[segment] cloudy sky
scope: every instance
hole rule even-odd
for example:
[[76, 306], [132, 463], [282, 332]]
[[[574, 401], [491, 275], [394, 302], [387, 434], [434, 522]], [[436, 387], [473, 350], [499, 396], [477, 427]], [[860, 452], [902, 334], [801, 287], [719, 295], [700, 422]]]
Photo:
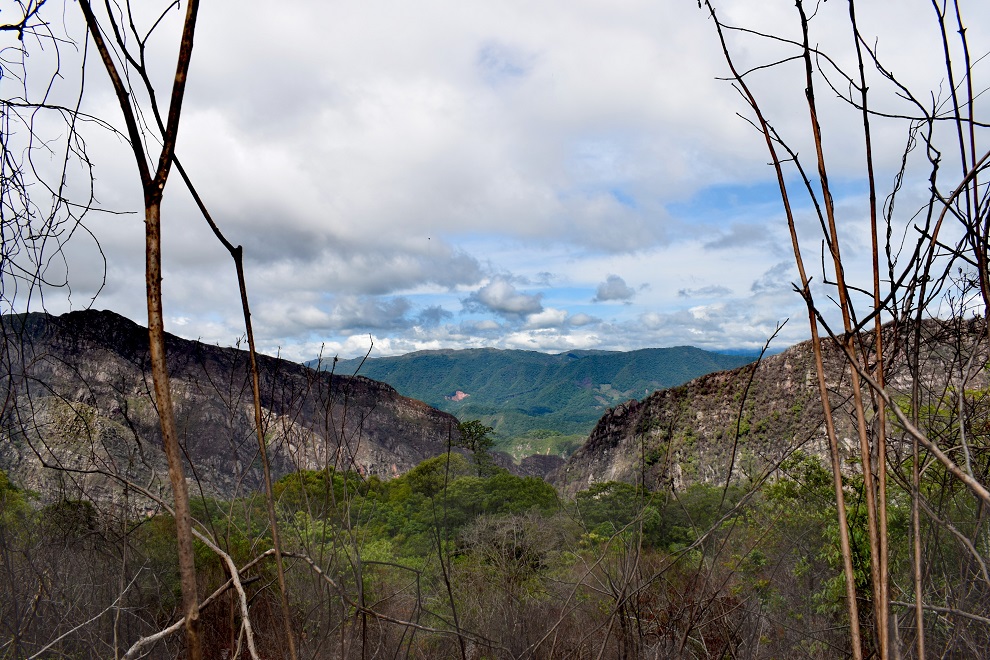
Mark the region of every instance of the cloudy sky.
[[[690, 344], [708, 349], [758, 348], [789, 317], [776, 348], [807, 338], [807, 315], [791, 284], [797, 278], [777, 191], [762, 139], [740, 116], [747, 108], [730, 83], [712, 22], [693, 0], [399, 1], [288, 0], [277, 3], [214, 0], [202, 5], [177, 152], [219, 224], [234, 243], [244, 245], [256, 333], [262, 350], [296, 359], [333, 355], [388, 355], [430, 348], [502, 347], [556, 352], [578, 348], [629, 349]], [[143, 227], [138, 179], [128, 146], [107, 130], [86, 126], [98, 207], [84, 221], [106, 257], [106, 282], [92, 301], [103, 276], [94, 240], [81, 232], [65, 248], [72, 290], [47, 291], [44, 304], [52, 312], [96, 306], [144, 321]], [[230, 345], [243, 333], [233, 268], [175, 174], [169, 182], [163, 212], [167, 330], [186, 337]], [[860, 3], [860, 27], [899, 77], [922, 91], [944, 89], [931, 2], [904, 0], [895, 14]], [[864, 257], [868, 213], [858, 112], [838, 102], [823, 83], [819, 90], [836, 198], [851, 260]], [[800, 64], [754, 73], [752, 81], [777, 129], [810, 158]], [[718, 2], [724, 20], [797, 38], [799, 25], [792, 0]], [[813, 38], [845, 67], [853, 64], [847, 2], [818, 5]], [[907, 137], [902, 122], [878, 123], [874, 130], [881, 188], [889, 189]], [[181, 13], [173, 9], [149, 44], [148, 57], [165, 98]], [[796, 54], [789, 45], [735, 33], [729, 43], [746, 70]], [[91, 49], [83, 108], [121, 128], [120, 114]], [[963, 3], [974, 60], [989, 50], [990, 10], [983, 1]], [[900, 204], [909, 218], [925, 195], [924, 177], [907, 180]], [[50, 19], [70, 33], [78, 29], [77, 4], [51, 7]], [[906, 109], [877, 78], [874, 101], [886, 111]], [[799, 221], [815, 241], [808, 202], [798, 199]], [[75, 98], [74, 76], [65, 75], [59, 93]], [[81, 49], [63, 48], [63, 67], [80, 56]], [[2, 78], [0, 92], [12, 98], [11, 81]]]

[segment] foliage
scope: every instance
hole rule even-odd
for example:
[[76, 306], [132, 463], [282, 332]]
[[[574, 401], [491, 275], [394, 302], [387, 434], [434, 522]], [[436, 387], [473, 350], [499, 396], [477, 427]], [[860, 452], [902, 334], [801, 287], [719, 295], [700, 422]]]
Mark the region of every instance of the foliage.
[[483, 424], [477, 419], [458, 423], [458, 438], [453, 445], [468, 450], [471, 454], [479, 477], [493, 470], [494, 464], [490, 453], [495, 443], [492, 436], [494, 428]]
[[0, 469], [0, 524], [4, 524], [16, 517], [23, 516], [29, 511], [28, 503], [29, 499], [26, 493], [11, 482], [4, 471]]
[[[658, 389], [675, 386], [711, 372], [739, 367], [752, 361], [752, 357], [713, 353], [690, 347], [676, 347], [625, 352], [595, 351], [575, 351], [555, 355], [518, 350], [474, 349], [454, 351], [423, 351], [401, 356], [338, 361], [332, 367], [339, 373], [352, 373], [360, 367], [361, 375], [388, 383], [404, 394], [464, 418], [475, 418], [493, 427], [498, 434], [497, 448], [507, 448], [517, 439], [534, 430], [547, 429], [566, 435], [587, 435], [605, 410], [631, 398], [640, 399]], [[470, 396], [457, 401], [448, 397], [460, 390]]]
[[[647, 490], [632, 484], [610, 481], [593, 484], [570, 502], [561, 502], [553, 488], [540, 479], [520, 477], [498, 469], [480, 477], [470, 459], [456, 452], [429, 459], [405, 475], [386, 481], [331, 470], [294, 472], [275, 482], [281, 529], [287, 552], [312, 557], [341, 588], [391, 617], [449, 630], [455, 611], [461, 628], [489, 641], [490, 657], [553, 657], [605, 647], [607, 657], [710, 655], [719, 647], [732, 657], [825, 657], [824, 649], [845, 649], [841, 567], [829, 473], [819, 459], [797, 452], [780, 466], [779, 478], [754, 493], [735, 487], [699, 484], [680, 492]], [[71, 501], [41, 507], [0, 475], [0, 558], [14, 568], [31, 548], [47, 547], [89, 562], [93, 570], [115, 572], [128, 565], [125, 575], [136, 582], [127, 604], [141, 620], [168, 622], [176, 615], [181, 599], [172, 517], [165, 515], [123, 521], [123, 535], [108, 536], [108, 526], [116, 524], [105, 509]], [[318, 587], [303, 563], [294, 563], [288, 573], [298, 627], [315, 657], [325, 657], [312, 646], [318, 638], [345, 645], [344, 657], [360, 657], [361, 643], [408, 649], [410, 655], [459, 656], [454, 637], [419, 632], [413, 641], [390, 633], [403, 629], [378, 622], [375, 641], [362, 642], [360, 619], [336, 591]], [[242, 566], [270, 542], [263, 500], [254, 495], [230, 501], [199, 499], [192, 502], [194, 516]], [[278, 630], [274, 567], [265, 561], [243, 575], [260, 635]], [[221, 562], [201, 545], [197, 545], [197, 572], [202, 589], [211, 591], [228, 579]], [[907, 500], [897, 488], [891, 488], [891, 527], [893, 544], [905, 546]], [[226, 643], [230, 624], [220, 610], [206, 610], [208, 649]], [[860, 596], [869, 602], [869, 552], [856, 551]], [[856, 539], [866, 530], [858, 497], [850, 493], [850, 526]], [[892, 579], [900, 581], [909, 569], [903, 550], [895, 548]], [[959, 499], [959, 516], [970, 515], [965, 499]], [[928, 487], [934, 491], [940, 477], [933, 469]], [[606, 633], [612, 615], [625, 620]], [[558, 645], [543, 646], [556, 630]], [[962, 561], [963, 556], [948, 554], [945, 563]], [[131, 563], [119, 561], [124, 546]], [[83, 607], [78, 617], [94, 615]], [[24, 593], [9, 595], [23, 603]]]
[[574, 453], [584, 442], [587, 438], [587, 434], [580, 434], [566, 435], [556, 430], [539, 428], [529, 430], [523, 435], [506, 439], [497, 443], [500, 449], [507, 452], [517, 461], [531, 455], [553, 455], [565, 458]]
[[273, 484], [273, 495], [285, 508], [309, 511], [313, 516], [323, 518], [338, 510], [350, 498], [357, 494], [364, 494], [373, 486], [373, 482], [365, 481], [353, 472], [343, 473], [329, 469], [317, 471], [306, 470], [290, 473]]

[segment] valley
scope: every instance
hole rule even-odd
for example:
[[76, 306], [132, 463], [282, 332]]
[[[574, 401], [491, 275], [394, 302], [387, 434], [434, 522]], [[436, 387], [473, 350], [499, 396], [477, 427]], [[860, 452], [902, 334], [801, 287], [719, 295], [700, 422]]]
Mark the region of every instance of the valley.
[[719, 0], [599, 3], [53, 2], [4, 2], [0, 32], [0, 660], [777, 660], [916, 660], [990, 657], [990, 159], [987, 107], [990, 2], [766, 2]]
[[404, 394], [463, 419], [477, 419], [494, 428], [496, 447], [519, 460], [531, 454], [553, 454], [565, 458], [579, 448], [605, 410], [633, 399], [642, 399], [655, 391], [679, 385], [711, 372], [732, 369], [753, 361], [755, 355], [732, 355], [708, 352], [690, 346], [629, 351], [572, 351], [556, 354], [516, 350], [474, 349], [417, 352], [395, 357], [343, 360], [319, 367], [332, 367], [337, 374], [357, 373], [388, 383]]
[[[499, 447], [484, 460], [462, 441], [458, 419], [366, 377], [321, 371], [261, 356], [265, 432], [294, 621], [302, 644], [318, 658], [328, 643], [356, 658], [378, 647], [429, 659], [456, 656], [461, 642], [501, 658], [558, 658], [604, 649], [610, 658], [630, 651], [670, 658], [686, 648], [693, 657], [779, 657], [846, 644], [827, 437], [816, 383], [813, 344], [806, 342], [754, 362], [706, 375], [606, 408], [590, 433], [568, 457], [534, 454], [515, 461]], [[85, 311], [62, 316], [26, 315], [3, 317], [6, 405], [0, 442], [0, 558], [16, 571], [0, 583], [0, 633], [9, 636], [17, 624], [18, 657], [56, 637], [62, 623], [100, 622], [89, 636], [73, 636], [59, 643], [60, 653], [89, 655], [94, 640], [117, 636], [154, 657], [173, 657], [182, 647], [175, 637], [143, 647], [148, 636], [175, 619], [179, 596], [168, 488], [147, 372], [145, 329], [111, 312]], [[274, 654], [278, 626], [272, 567], [253, 548], [271, 546], [243, 352], [170, 337], [167, 344], [197, 528], [210, 533], [214, 550], [199, 545], [198, 575], [207, 588], [224, 594], [222, 557], [245, 567], [258, 645]], [[945, 382], [987, 356], [982, 321], [961, 319], [885, 329], [886, 346], [905, 346], [917, 330], [923, 341], [916, 372], [893, 352], [885, 373], [890, 393], [904, 406], [919, 382], [928, 432], [949, 432]], [[863, 471], [858, 469], [848, 361], [834, 345], [822, 344], [828, 387], [842, 403], [833, 409], [848, 491], [850, 529], [864, 531]], [[893, 580], [911, 570], [904, 550], [908, 545], [910, 444], [891, 416], [888, 449]], [[988, 382], [982, 370], [966, 379], [968, 448], [973, 470], [987, 471]], [[958, 518], [974, 505], [971, 494], [945, 487], [944, 474], [929, 462], [922, 487]], [[237, 606], [231, 596], [218, 596], [223, 606], [203, 609], [208, 648], [236, 649], [226, 615]], [[590, 356], [607, 382], [620, 379], [600, 366], [621, 356], [618, 355], [521, 357], [569, 367]], [[98, 613], [114, 601], [126, 602], [132, 616], [116, 625]], [[959, 552], [954, 532], [930, 526], [940, 552]], [[561, 431], [532, 429], [521, 438], [559, 443]], [[431, 383], [444, 371], [457, 372], [456, 355], [444, 354], [445, 369], [423, 375]], [[607, 621], [621, 611], [634, 625], [610, 629]], [[540, 391], [567, 391], [563, 386], [528, 380]], [[39, 584], [47, 599], [25, 610]], [[930, 568], [952, 575], [951, 564], [933, 559]], [[446, 380], [440, 390], [456, 387], [465, 381]]]

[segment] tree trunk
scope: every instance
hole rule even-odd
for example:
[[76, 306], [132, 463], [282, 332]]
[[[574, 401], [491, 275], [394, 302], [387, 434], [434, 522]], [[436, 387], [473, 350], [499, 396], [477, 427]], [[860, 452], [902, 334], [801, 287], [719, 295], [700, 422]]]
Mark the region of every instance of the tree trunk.
[[151, 368], [157, 409], [162, 432], [164, 449], [168, 462], [169, 476], [174, 498], [178, 554], [188, 655], [191, 660], [201, 660], [202, 655], [197, 587], [189, 499], [175, 422], [167, 368], [161, 288], [161, 254], [160, 199], [146, 200], [146, 282]]

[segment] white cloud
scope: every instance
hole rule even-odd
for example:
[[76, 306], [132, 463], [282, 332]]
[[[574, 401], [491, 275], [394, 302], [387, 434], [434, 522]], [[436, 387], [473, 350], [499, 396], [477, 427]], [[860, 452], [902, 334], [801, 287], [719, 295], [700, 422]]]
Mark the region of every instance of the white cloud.
[[678, 296], [683, 298], [706, 297], [721, 297], [733, 294], [732, 290], [727, 287], [720, 285], [710, 285], [697, 288], [686, 288], [678, 290]]
[[494, 320], [488, 319], [466, 324], [466, 329], [472, 329], [476, 331], [483, 332], [500, 330], [502, 326]]
[[567, 319], [568, 315], [567, 311], [562, 309], [548, 308], [544, 308], [542, 311], [534, 313], [528, 316], [523, 327], [527, 329], [535, 329], [558, 328], [564, 325]]
[[[678, 0], [552, 3], [371, 0], [360, 4], [289, 0], [275, 7], [220, 0], [202, 7], [177, 151], [221, 228], [244, 249], [256, 332], [266, 347], [302, 356], [324, 345], [357, 352], [374, 332], [377, 350], [389, 352], [439, 346], [516, 345], [548, 350], [582, 347], [626, 348], [687, 342], [722, 347], [759, 344], [772, 326], [802, 304], [790, 288], [793, 258], [765, 149], [753, 128], [734, 115], [747, 109], [729, 84], [712, 22], [696, 5]], [[164, 209], [165, 303], [172, 330], [226, 344], [243, 334], [232, 266], [175, 177], [167, 185]], [[913, 0], [893, 14], [881, 3], [860, 6], [860, 27], [900, 77], [937, 91], [944, 77], [924, 46], [938, 42], [926, 3]], [[860, 113], [819, 93], [831, 171], [842, 228], [853, 236], [846, 255], [859, 258], [864, 244], [863, 147], [854, 129]], [[95, 306], [113, 308], [143, 322], [143, 222], [137, 215], [90, 214], [87, 221], [107, 257], [107, 283]], [[140, 211], [140, 192], [129, 148], [119, 137], [85, 126], [101, 206], [117, 211]], [[775, 126], [804, 154], [810, 154], [800, 66], [750, 76]], [[104, 281], [96, 244], [76, 237], [65, 252], [74, 291], [45, 297], [53, 312], [87, 304]], [[718, 3], [723, 19], [742, 25], [796, 31], [794, 7], [730, 0]], [[873, 127], [879, 182], [891, 182], [905, 141], [904, 131], [877, 118]], [[816, 44], [848, 53], [847, 8], [825, 2], [813, 21]], [[743, 69], [794, 53], [789, 46], [734, 32], [728, 37]], [[119, 112], [100, 72], [91, 66], [84, 109], [120, 125]], [[154, 69], [168, 80], [179, 13], [171, 12], [149, 47]], [[990, 4], [966, 7], [972, 53], [988, 52]], [[885, 110], [905, 110], [888, 84], [870, 70], [872, 103]], [[908, 217], [922, 203], [926, 187], [907, 180], [898, 205]], [[818, 224], [806, 202], [796, 217], [801, 236], [813, 236]], [[796, 341], [804, 324], [794, 323], [787, 337]], [[69, 12], [68, 29], [80, 28], [75, 10]], [[982, 64], [974, 83], [987, 87]], [[5, 75], [0, 93], [18, 83]], [[56, 89], [71, 103], [73, 89]]]
[[508, 317], [521, 317], [539, 313], [544, 310], [541, 303], [542, 293], [528, 294], [519, 292], [514, 285], [502, 277], [497, 277], [464, 300], [464, 307], [475, 310], [487, 310]]
[[589, 325], [599, 323], [600, 319], [584, 313], [579, 313], [569, 317], [569, 325], [573, 327], [580, 327]]

